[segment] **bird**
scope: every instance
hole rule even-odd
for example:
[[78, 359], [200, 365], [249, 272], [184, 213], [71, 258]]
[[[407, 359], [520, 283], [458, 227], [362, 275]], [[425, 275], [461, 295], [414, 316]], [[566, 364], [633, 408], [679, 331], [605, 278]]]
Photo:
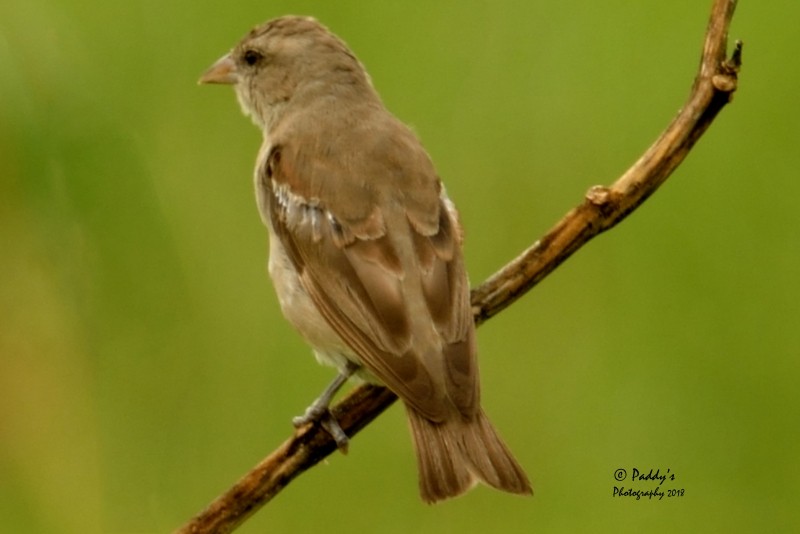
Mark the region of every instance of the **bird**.
[[417, 135], [386, 108], [361, 62], [344, 42], [314, 18], [290, 15], [276, 18], [254, 28], [200, 77], [199, 84], [232, 84], [243, 112], [263, 131], [263, 141], [256, 160], [254, 179], [257, 207], [269, 236], [268, 268], [282, 313], [312, 348], [319, 362], [337, 368], [339, 375], [293, 424], [322, 424], [345, 452], [348, 438], [330, 414], [328, 406], [337, 390], [352, 376], [390, 388], [404, 404], [416, 454], [421, 499], [428, 504], [461, 495], [479, 483], [513, 494], [533, 494], [527, 475], [497, 433], [480, 404], [480, 386], [475, 331], [463, 251], [463, 234], [456, 210]]

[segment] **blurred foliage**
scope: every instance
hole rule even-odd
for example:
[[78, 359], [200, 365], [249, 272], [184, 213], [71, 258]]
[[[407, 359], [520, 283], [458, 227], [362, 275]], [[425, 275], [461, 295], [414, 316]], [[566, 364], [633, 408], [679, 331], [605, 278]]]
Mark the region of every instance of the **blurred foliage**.
[[[28, 0], [0, 4], [0, 531], [31, 533], [168, 532], [200, 509], [291, 433], [289, 418], [301, 411], [331, 377], [281, 317], [265, 272], [266, 238], [252, 199], [251, 171], [261, 135], [241, 115], [229, 88], [195, 86], [199, 74], [256, 23], [289, 12], [315, 15], [348, 41], [367, 66], [388, 107], [420, 133], [462, 214], [467, 230], [467, 260], [475, 284], [531, 243], [597, 183], [611, 183], [655, 137], [683, 103], [694, 75], [710, 1], [517, 2], [511, 1], [363, 2], [98, 2]], [[797, 474], [800, 287], [798, 111], [794, 98], [800, 71], [791, 49], [796, 37], [797, 3], [740, 1], [731, 36], [746, 40], [740, 91], [666, 186], [620, 227], [592, 242], [527, 297], [480, 329], [484, 405], [535, 482], [534, 499], [515, 498], [484, 489], [433, 508], [418, 502], [413, 456], [401, 409], [393, 408], [354, 441], [349, 457], [338, 456], [301, 477], [240, 531], [414, 532], [733, 531], [796, 531]], [[612, 498], [616, 468], [669, 468], [686, 495], [657, 502]]]

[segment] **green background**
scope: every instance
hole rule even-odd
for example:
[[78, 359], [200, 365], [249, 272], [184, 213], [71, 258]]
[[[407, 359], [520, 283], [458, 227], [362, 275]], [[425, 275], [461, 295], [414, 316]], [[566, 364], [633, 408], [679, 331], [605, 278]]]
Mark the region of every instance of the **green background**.
[[[265, 271], [267, 239], [254, 205], [250, 175], [261, 135], [240, 113], [230, 87], [197, 87], [198, 76], [256, 23], [286, 13], [314, 14], [348, 42], [366, 65], [390, 110], [417, 129], [460, 211], [467, 231], [466, 256], [473, 283], [480, 282], [544, 233], [595, 184], [609, 184], [632, 163], [682, 106], [697, 67], [710, 1], [495, 2], [127, 2], [19, 0], [0, 4], [0, 531], [25, 533], [168, 532], [196, 513], [290, 434], [290, 422], [332, 377], [281, 317]], [[797, 531], [800, 349], [800, 178], [796, 1], [740, 2], [730, 35], [746, 41], [740, 91], [667, 184], [621, 226], [591, 242], [530, 294], [479, 329], [485, 408], [533, 479], [537, 496], [527, 500], [480, 488], [462, 498], [430, 508], [418, 500], [414, 460], [402, 410], [396, 405], [354, 440], [351, 450], [304, 474], [246, 524], [240, 532], [352, 532]], [[684, 496], [654, 501], [611, 497], [617, 468], [661, 469], [677, 476], [661, 488], [684, 488]], [[645, 491], [652, 483], [621, 483]]]

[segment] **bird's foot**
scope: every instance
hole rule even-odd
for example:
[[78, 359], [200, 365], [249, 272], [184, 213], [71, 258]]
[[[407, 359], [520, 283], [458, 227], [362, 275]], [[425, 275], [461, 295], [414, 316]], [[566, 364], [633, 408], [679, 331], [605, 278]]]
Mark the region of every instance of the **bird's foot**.
[[326, 404], [315, 401], [306, 410], [303, 415], [292, 418], [293, 425], [298, 428], [310, 423], [314, 424], [318, 423], [332, 436], [336, 443], [338, 449], [344, 454], [348, 453], [349, 439], [346, 434], [328, 408]]
[[309, 423], [318, 423], [332, 436], [336, 443], [338, 448], [342, 453], [346, 454], [348, 450], [349, 439], [334, 416], [330, 413], [329, 406], [335, 394], [347, 380], [358, 368], [356, 364], [348, 363], [347, 367], [341, 372], [323, 392], [305, 411], [303, 415], [293, 418], [292, 422], [295, 427], [298, 428]]

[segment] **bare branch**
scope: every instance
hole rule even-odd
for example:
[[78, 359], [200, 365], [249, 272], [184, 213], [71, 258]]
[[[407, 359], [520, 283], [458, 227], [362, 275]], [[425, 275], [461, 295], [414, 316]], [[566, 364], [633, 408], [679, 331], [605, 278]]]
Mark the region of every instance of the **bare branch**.
[[741, 58], [741, 41], [737, 43], [731, 59], [726, 59], [727, 35], [729, 24], [736, 4], [736, 0], [717, 0], [714, 4], [706, 35], [700, 68], [687, 103], [662, 134], [628, 171], [609, 187], [595, 186], [588, 191], [583, 202], [568, 213], [542, 238], [473, 291], [472, 298], [476, 322], [480, 324], [514, 302], [592, 238], [616, 225], [652, 195], [682, 161], [719, 112], [730, 100], [737, 84], [737, 75]]
[[[330, 435], [318, 425], [308, 425], [296, 431], [294, 435], [263, 460], [202, 512], [179, 529], [175, 533], [226, 533], [231, 532], [276, 495], [297, 476], [335, 451], [337, 447]], [[354, 390], [330, 410], [348, 436], [353, 436], [387, 408], [396, 400], [396, 396], [386, 388], [364, 384]]]
[[[570, 211], [543, 237], [472, 292], [472, 302], [475, 321], [479, 325], [513, 303], [593, 237], [613, 227], [645, 201], [669, 176], [682, 161], [722, 108], [730, 101], [737, 86], [737, 76], [741, 62], [742, 42], [737, 42], [731, 58], [727, 59], [727, 34], [737, 0], [715, 0], [707, 29], [700, 67], [689, 97], [684, 107], [660, 136], [632, 167], [610, 186], [594, 186], [587, 193], [582, 203]], [[335, 442], [321, 427], [315, 425], [302, 428], [228, 490], [176, 532], [181, 533], [226, 533], [232, 531], [300, 474], [336, 450]], [[363, 384], [356, 388], [331, 410], [348, 436], [353, 436], [393, 403], [397, 397], [385, 388]]]

